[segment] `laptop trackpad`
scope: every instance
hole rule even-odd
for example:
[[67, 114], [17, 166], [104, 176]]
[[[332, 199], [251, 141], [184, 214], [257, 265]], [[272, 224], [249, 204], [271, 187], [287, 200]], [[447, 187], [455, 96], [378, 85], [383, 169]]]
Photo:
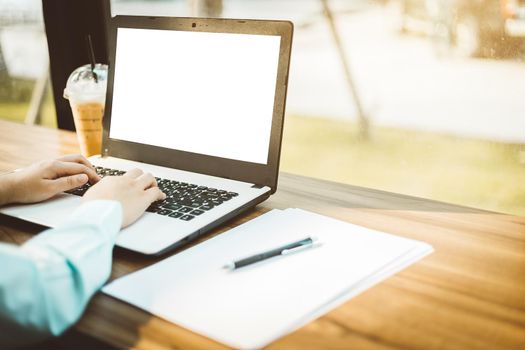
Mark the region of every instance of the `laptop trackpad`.
[[49, 227], [55, 227], [59, 225], [70, 216], [73, 211], [81, 204], [81, 198], [76, 196], [65, 194], [59, 194], [51, 199], [40, 203], [28, 205], [19, 205], [3, 207], [0, 211], [2, 213]]

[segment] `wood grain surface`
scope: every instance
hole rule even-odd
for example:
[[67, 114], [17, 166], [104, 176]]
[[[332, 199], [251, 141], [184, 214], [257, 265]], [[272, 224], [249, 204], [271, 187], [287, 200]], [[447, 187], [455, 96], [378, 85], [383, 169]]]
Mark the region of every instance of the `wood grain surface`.
[[[288, 174], [281, 174], [277, 193], [261, 205], [226, 224], [203, 239], [235, 226], [273, 208], [299, 207], [363, 226], [427, 242], [434, 246], [435, 253], [358, 296], [324, 316], [270, 345], [271, 349], [525, 349], [525, 218], [451, 205], [433, 201]], [[68, 335], [68, 340], [89, 337], [118, 348], [157, 349], [222, 349], [228, 347], [99, 293], [93, 299], [83, 317]], [[0, 173], [27, 165], [34, 161], [79, 152], [74, 133], [0, 121]], [[0, 241], [21, 244], [45, 228], [0, 215]], [[161, 259], [146, 257], [115, 249], [112, 279], [149, 265]]]

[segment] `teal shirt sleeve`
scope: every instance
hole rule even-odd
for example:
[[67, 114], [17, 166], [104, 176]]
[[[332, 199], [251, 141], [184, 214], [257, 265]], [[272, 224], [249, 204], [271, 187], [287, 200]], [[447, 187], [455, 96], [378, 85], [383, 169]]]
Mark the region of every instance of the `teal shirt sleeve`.
[[99, 200], [83, 203], [64, 224], [59, 227], [45, 231], [19, 247], [0, 243], [0, 349], [13, 348], [38, 342], [50, 336], [55, 336], [60, 334], [79, 319], [91, 297], [98, 291], [110, 275], [113, 247], [122, 222], [122, 209], [119, 202]]

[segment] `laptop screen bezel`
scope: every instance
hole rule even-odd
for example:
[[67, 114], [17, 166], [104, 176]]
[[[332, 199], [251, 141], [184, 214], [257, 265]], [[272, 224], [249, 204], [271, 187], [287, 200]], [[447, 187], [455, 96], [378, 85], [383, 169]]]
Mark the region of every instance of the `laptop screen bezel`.
[[[109, 70], [103, 130], [102, 155], [120, 158], [230, 179], [251, 183], [261, 186], [267, 186], [271, 188], [271, 193], [276, 191], [279, 167], [289, 69], [293, 29], [293, 23], [286, 21], [223, 19], [218, 19], [174, 17], [116, 16], [110, 20], [108, 37], [110, 45]], [[281, 36], [280, 47], [272, 121], [267, 164], [254, 163], [182, 151], [110, 138], [109, 133], [111, 122], [111, 117], [114, 75], [114, 64], [116, 55], [117, 37], [118, 28], [158, 29], [197, 32], [273, 35]]]

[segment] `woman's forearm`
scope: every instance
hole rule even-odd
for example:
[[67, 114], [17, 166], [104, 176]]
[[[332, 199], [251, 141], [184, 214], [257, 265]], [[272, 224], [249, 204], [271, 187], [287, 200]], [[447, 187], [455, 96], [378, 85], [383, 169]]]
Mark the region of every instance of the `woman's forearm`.
[[85, 204], [76, 211], [70, 219], [60, 227], [43, 232], [20, 247], [0, 243], [0, 306], [0, 349], [19, 347], [32, 344], [54, 335], [59, 335], [79, 318], [92, 295], [101, 287], [108, 277], [111, 270], [112, 249], [122, 220], [122, 206], [116, 201], [93, 201]]

